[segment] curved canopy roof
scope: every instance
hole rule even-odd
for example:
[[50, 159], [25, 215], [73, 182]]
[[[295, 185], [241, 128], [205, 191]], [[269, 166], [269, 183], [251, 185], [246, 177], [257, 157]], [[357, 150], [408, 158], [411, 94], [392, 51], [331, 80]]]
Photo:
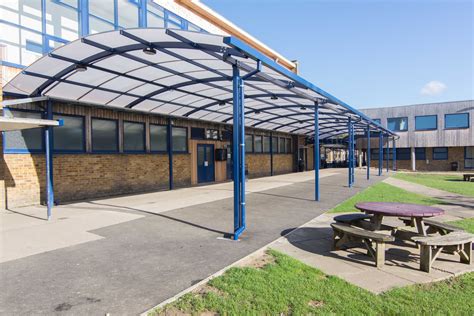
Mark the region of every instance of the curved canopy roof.
[[347, 121], [349, 117], [354, 121], [356, 132], [364, 130], [369, 123], [373, 129], [394, 135], [360, 112], [303, 79], [247, 45], [234, 38], [193, 32], [154, 28], [113, 31], [90, 35], [67, 44], [40, 58], [10, 81], [3, 89], [6, 94], [31, 97], [46, 96], [51, 98], [124, 109], [210, 121], [232, 123], [232, 66], [236, 64], [245, 80], [245, 106], [246, 126], [279, 131], [310, 135], [314, 133], [314, 109], [316, 102], [320, 103], [320, 134], [323, 139], [347, 132]]

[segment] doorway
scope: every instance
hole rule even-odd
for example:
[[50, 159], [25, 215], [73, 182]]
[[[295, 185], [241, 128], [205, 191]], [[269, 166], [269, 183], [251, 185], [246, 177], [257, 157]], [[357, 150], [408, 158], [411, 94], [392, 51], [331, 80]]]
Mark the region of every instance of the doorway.
[[198, 183], [214, 182], [215, 180], [214, 154], [214, 145], [210, 144], [197, 144], [197, 165]]

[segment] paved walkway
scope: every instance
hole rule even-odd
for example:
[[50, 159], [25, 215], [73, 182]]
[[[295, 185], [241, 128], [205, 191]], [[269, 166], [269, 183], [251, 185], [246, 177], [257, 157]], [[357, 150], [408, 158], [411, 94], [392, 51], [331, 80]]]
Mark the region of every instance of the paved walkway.
[[[474, 271], [474, 266], [470, 265], [460, 264], [457, 257], [442, 253], [434, 264], [432, 273], [428, 274], [419, 270], [419, 251], [413, 244], [398, 242], [394, 244], [387, 244], [386, 265], [381, 269], [377, 269], [370, 258], [366, 254], [366, 250], [361, 248], [354, 248], [347, 250], [331, 251], [332, 230], [330, 224], [335, 216], [340, 214], [323, 214], [285, 237], [278, 240], [270, 245], [270, 247], [287, 254], [321, 270], [326, 274], [338, 276], [352, 283], [375, 293], [380, 293], [395, 287], [411, 285], [418, 283], [426, 283], [440, 280], [470, 271]], [[446, 211], [445, 215], [436, 217], [436, 220], [447, 221], [474, 217], [474, 198], [455, 194], [392, 178], [386, 178], [384, 182], [399, 187], [408, 191], [437, 198], [443, 201], [442, 205], [437, 205]], [[384, 221], [394, 226], [402, 226], [401, 222], [394, 218], [385, 218]]]
[[159, 303], [275, 240], [285, 233], [307, 222], [371, 184], [385, 177], [373, 177], [371, 181], [365, 181], [365, 172], [356, 172], [356, 187], [346, 188], [347, 170], [328, 169], [322, 171], [321, 188], [322, 202], [313, 202], [314, 186], [311, 173], [303, 173], [252, 180], [248, 183], [247, 214], [248, 228], [239, 243], [218, 239], [232, 230], [232, 204], [230, 183], [194, 188], [70, 204], [55, 208], [53, 222], [43, 221], [45, 208], [30, 208], [17, 210], [0, 215], [2, 234], [2, 261], [0, 265], [0, 276], [2, 287], [0, 294], [0, 314], [38, 314], [103, 315], [107, 313], [114, 315], [137, 314]]

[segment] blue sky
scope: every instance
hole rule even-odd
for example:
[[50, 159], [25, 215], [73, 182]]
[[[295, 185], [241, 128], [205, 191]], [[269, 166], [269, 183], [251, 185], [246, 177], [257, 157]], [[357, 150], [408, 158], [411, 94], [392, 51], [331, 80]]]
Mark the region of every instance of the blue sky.
[[237, 0], [203, 0], [204, 3], [289, 59], [297, 59], [300, 64], [300, 75], [357, 108], [413, 104], [474, 99], [474, 25], [474, 0], [420, 0], [416, 1], [400, 0], [381, 1], [371, 0]]

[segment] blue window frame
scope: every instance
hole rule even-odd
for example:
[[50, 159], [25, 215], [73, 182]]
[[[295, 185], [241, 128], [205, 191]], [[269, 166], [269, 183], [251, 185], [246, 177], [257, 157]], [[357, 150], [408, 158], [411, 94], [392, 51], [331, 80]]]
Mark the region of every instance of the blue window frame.
[[467, 169], [474, 169], [474, 146], [469, 146], [471, 147], [465, 147], [464, 150], [464, 168]]
[[76, 115], [58, 114], [54, 113], [53, 117], [55, 120], [59, 119], [63, 119], [63, 126], [55, 127], [53, 129], [53, 149], [55, 153], [85, 153], [85, 117]]
[[448, 147], [434, 147], [433, 150], [433, 160], [447, 160], [448, 158]]
[[426, 148], [424, 147], [417, 147], [419, 148], [415, 148], [415, 160], [426, 160]]
[[[396, 159], [399, 160], [411, 160], [411, 149], [409, 148], [397, 148], [396, 151]], [[390, 152], [393, 156], [393, 150], [390, 150]]]
[[453, 114], [445, 114], [445, 129], [456, 129], [469, 128], [469, 113], [457, 113]]
[[128, 121], [123, 121], [123, 151], [129, 153], [141, 153], [145, 152], [146, 148], [146, 142], [145, 123]]
[[168, 133], [167, 126], [165, 125], [151, 124], [149, 125], [150, 133], [150, 152], [155, 153], [163, 153], [167, 152], [168, 144]]
[[92, 153], [118, 153], [119, 148], [118, 143], [118, 121], [113, 119], [93, 118], [91, 119], [92, 131], [91, 133], [92, 137]]
[[406, 117], [398, 117], [396, 118], [388, 118], [387, 121], [387, 128], [392, 131], [407, 131], [408, 129], [408, 118]]
[[253, 135], [247, 134], [245, 136], [245, 152], [249, 153], [253, 153], [254, 151]]
[[417, 131], [421, 131], [436, 130], [437, 128], [437, 115], [426, 115], [422, 116], [415, 116], [415, 130]]
[[[18, 154], [29, 153], [40, 153], [44, 152], [44, 128], [33, 128], [35, 129], [30, 129], [15, 131], [3, 132], [3, 143], [4, 153]], [[31, 118], [39, 119], [43, 118], [43, 112], [40, 111], [17, 109], [4, 108], [4, 117]]]

